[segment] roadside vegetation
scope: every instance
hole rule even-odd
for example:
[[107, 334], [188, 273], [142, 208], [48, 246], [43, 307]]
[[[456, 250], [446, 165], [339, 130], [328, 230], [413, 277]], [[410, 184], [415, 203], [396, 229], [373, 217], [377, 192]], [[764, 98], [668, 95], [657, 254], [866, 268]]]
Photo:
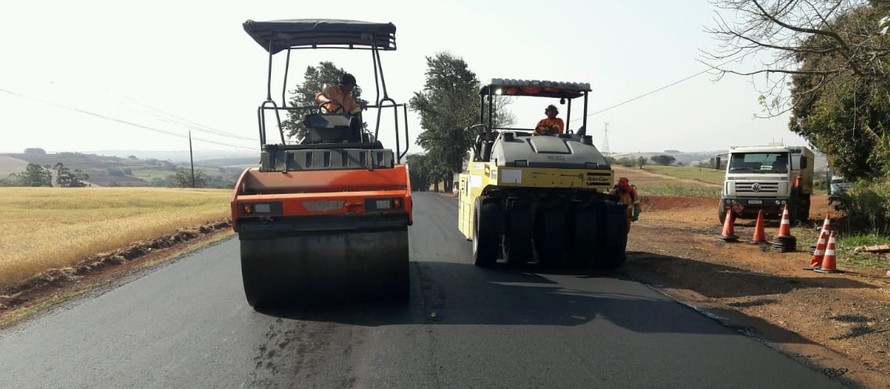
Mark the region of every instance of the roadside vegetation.
[[230, 216], [229, 202], [231, 190], [146, 188], [0, 188], [0, 282], [0, 286], [16, 283], [48, 269], [71, 266], [95, 254], [125, 247], [135, 242], [173, 233], [179, 229], [221, 220]]

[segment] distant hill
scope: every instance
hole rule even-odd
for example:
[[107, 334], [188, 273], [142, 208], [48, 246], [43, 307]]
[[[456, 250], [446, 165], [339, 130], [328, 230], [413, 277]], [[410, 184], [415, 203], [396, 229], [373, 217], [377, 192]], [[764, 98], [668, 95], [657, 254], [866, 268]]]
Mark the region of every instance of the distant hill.
[[[190, 162], [190, 156], [188, 150], [172, 151], [153, 151], [131, 150], [98, 150], [96, 151], [86, 151], [83, 153], [105, 156], [115, 156], [125, 158], [132, 156], [142, 159], [150, 159], [165, 160], [173, 162]], [[241, 151], [214, 151], [216, 150], [205, 151], [199, 150], [194, 152], [194, 158], [195, 162], [207, 160], [235, 158], [252, 158], [258, 161], [259, 151], [259, 146], [256, 151], [245, 150]]]
[[[99, 186], [169, 186], [169, 178], [181, 169], [190, 169], [189, 162], [175, 162], [151, 158], [142, 159], [132, 154], [126, 158], [121, 157], [81, 153], [66, 153], [49, 154], [24, 153], [16, 154], [0, 154], [0, 177], [6, 178], [9, 174], [22, 172], [29, 163], [52, 167], [57, 163], [61, 163], [70, 170], [78, 169], [89, 175], [88, 183]], [[246, 163], [246, 159], [233, 158], [221, 160], [196, 161], [195, 166], [209, 178], [208, 184], [212, 187], [232, 187], [244, 168], [239, 166], [227, 166]], [[257, 158], [253, 157], [253, 165], [257, 164]]]

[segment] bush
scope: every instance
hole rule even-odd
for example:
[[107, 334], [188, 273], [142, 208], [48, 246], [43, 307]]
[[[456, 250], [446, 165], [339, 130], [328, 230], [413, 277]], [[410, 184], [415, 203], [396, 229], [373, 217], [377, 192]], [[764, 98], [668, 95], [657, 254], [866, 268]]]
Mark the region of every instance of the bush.
[[836, 210], [846, 213], [842, 224], [848, 231], [858, 233], [873, 233], [883, 235], [890, 234], [890, 180], [885, 179], [881, 181], [868, 183], [864, 182], [859, 182], [845, 191], [832, 195], [829, 200]]

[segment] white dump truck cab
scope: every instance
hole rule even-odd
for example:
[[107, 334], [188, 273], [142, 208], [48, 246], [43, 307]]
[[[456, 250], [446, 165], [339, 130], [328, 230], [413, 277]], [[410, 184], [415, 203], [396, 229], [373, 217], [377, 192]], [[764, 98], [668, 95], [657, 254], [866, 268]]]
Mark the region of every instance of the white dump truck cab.
[[727, 213], [732, 212], [735, 218], [754, 219], [762, 209], [765, 218], [779, 219], [787, 204], [791, 220], [809, 220], [810, 198], [813, 188], [813, 151], [801, 146], [769, 145], [766, 146], [734, 146], [729, 149], [722, 193], [718, 211], [719, 221], [723, 224]]

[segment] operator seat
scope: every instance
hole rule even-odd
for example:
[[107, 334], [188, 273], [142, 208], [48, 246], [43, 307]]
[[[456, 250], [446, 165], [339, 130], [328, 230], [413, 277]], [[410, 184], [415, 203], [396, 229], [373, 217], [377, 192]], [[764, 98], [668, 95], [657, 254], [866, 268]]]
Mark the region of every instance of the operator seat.
[[341, 113], [312, 113], [306, 115], [303, 122], [307, 129], [307, 136], [303, 143], [317, 144], [322, 143], [358, 143], [362, 142], [361, 129], [361, 124], [357, 116]]

